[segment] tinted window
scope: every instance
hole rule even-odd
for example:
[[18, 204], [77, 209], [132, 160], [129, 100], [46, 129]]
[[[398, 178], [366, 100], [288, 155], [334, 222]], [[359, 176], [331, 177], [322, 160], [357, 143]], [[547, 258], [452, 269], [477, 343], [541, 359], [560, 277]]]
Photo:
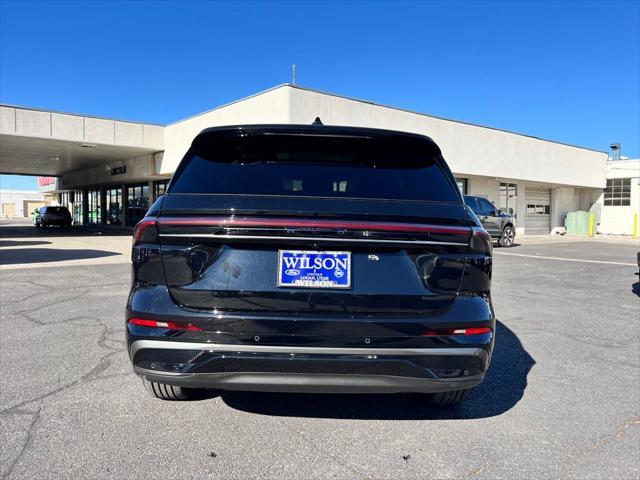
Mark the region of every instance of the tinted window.
[[477, 198], [478, 204], [478, 211], [485, 214], [490, 214], [494, 212], [495, 211], [495, 207], [488, 201], [482, 198]]
[[465, 204], [469, 206], [474, 212], [478, 212], [478, 206], [475, 197], [465, 196], [463, 196]]
[[57, 215], [69, 213], [67, 208], [65, 207], [46, 207], [46, 213], [57, 214], [59, 214]]
[[168, 193], [205, 193], [368, 198], [454, 202], [459, 202], [457, 188], [432, 152], [428, 142], [410, 137], [373, 138], [365, 137], [298, 136], [275, 134], [250, 137], [218, 138], [198, 143], [189, 152], [177, 172]]

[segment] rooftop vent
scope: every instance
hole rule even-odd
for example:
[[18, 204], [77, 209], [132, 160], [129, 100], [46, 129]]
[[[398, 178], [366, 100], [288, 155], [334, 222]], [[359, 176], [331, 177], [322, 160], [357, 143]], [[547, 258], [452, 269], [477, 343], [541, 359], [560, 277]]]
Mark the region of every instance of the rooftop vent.
[[613, 143], [610, 145], [610, 149], [609, 158], [613, 160], [620, 160], [621, 158], [621, 144], [619, 143]]

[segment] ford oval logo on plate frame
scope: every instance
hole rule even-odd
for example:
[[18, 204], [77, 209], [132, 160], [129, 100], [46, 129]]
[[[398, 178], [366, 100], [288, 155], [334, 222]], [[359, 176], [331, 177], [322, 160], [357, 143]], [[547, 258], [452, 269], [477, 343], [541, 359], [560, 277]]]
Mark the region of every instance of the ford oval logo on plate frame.
[[321, 251], [279, 250], [278, 255], [278, 268], [277, 287], [315, 288], [334, 288], [347, 289], [351, 288], [351, 252], [337, 251]]

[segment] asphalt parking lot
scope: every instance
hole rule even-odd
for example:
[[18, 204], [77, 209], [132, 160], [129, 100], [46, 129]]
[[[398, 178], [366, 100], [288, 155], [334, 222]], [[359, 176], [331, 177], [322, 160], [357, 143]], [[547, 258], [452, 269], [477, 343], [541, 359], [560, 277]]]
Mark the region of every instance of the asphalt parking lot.
[[228, 393], [191, 402], [165, 402], [150, 398], [132, 371], [124, 346], [124, 309], [129, 286], [128, 237], [85, 231], [40, 231], [28, 225], [0, 225], [0, 442], [0, 475], [4, 478], [398, 478], [639, 478], [640, 472], [640, 281], [635, 264], [638, 242], [564, 239], [524, 241], [513, 249], [495, 249], [493, 300], [499, 321], [496, 350], [487, 379], [462, 406], [446, 409], [429, 406], [420, 396], [315, 395]]

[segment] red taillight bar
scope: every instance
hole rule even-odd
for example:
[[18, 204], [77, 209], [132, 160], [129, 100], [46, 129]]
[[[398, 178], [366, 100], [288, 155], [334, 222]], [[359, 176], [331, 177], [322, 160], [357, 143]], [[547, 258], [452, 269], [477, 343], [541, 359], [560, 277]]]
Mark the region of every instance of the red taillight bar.
[[203, 329], [190, 323], [175, 322], [154, 320], [137, 318], [132, 318], [127, 321], [133, 325], [154, 328], [162, 328], [174, 330], [202, 331]]
[[492, 332], [491, 328], [485, 327], [478, 327], [474, 328], [454, 328], [438, 329], [430, 330], [422, 334], [422, 336], [451, 336], [460, 335], [469, 336], [474, 335], [487, 334]]
[[149, 228], [155, 226], [157, 221], [156, 217], [145, 217], [137, 224], [134, 230], [133, 239], [133, 245], [141, 241], [143, 233]]
[[433, 233], [468, 235], [472, 230], [468, 227], [444, 226], [425, 224], [420, 224], [385, 222], [375, 222], [307, 219], [263, 218], [249, 217], [166, 217], [158, 219], [158, 225], [163, 226], [184, 226], [239, 227], [266, 227], [317, 228], [332, 228], [352, 230], [367, 230], [400, 232]]

